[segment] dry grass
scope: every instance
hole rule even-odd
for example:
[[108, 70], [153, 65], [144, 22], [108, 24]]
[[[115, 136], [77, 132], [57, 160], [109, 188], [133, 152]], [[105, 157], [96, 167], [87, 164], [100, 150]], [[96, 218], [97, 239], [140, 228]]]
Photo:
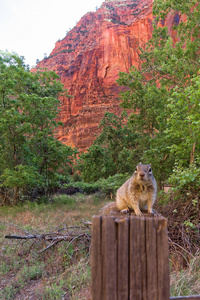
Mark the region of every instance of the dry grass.
[[200, 295], [200, 255], [197, 254], [190, 262], [189, 266], [186, 268], [178, 272], [174, 270], [175, 271], [171, 272], [170, 279], [170, 294], [173, 296], [181, 296], [196, 295]]
[[91, 196], [79, 195], [69, 197], [64, 195], [55, 197], [54, 202], [37, 204], [31, 203], [27, 203], [22, 206], [14, 207], [0, 207], [0, 229], [1, 233], [0, 240], [0, 299], [90, 299], [90, 277], [89, 248], [84, 242], [76, 241], [66, 250], [68, 242], [64, 241], [57, 245], [42, 253], [38, 254], [38, 250], [44, 247], [40, 242], [36, 243], [32, 240], [8, 240], [4, 239], [4, 235], [26, 235], [25, 231], [36, 234], [55, 232], [59, 229], [70, 226], [80, 226], [83, 221], [91, 221], [92, 216], [98, 212], [105, 202], [99, 193]]

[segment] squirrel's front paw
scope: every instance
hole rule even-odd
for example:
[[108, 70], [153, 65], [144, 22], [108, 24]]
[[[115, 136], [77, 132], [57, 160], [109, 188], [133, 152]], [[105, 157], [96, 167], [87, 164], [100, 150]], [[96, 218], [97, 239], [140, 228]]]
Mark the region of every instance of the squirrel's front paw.
[[123, 214], [129, 213], [129, 209], [124, 209], [119, 212]]
[[142, 212], [140, 211], [141, 212], [137, 212], [136, 215], [137, 216], [141, 217], [144, 216]]
[[152, 217], [154, 217], [154, 212], [152, 210], [148, 212], [148, 215]]

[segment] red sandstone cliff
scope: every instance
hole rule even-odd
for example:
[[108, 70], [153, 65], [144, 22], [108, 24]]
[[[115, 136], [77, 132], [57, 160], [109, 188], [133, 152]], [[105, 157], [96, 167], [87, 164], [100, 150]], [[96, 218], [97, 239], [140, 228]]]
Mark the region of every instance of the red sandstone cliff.
[[[152, 31], [152, 8], [153, 0], [106, 0], [96, 12], [87, 13], [72, 30], [68, 33], [66, 37], [60, 41], [56, 42], [55, 47], [48, 58], [41, 61], [36, 68], [46, 68], [54, 71], [60, 75], [65, 87], [73, 98], [62, 99], [62, 105], [59, 119], [64, 123], [64, 127], [59, 130], [57, 135], [58, 139], [69, 145], [74, 146], [83, 151], [92, 144], [95, 136], [98, 132], [98, 126], [106, 111], [114, 112], [119, 115], [120, 111], [118, 95], [121, 88], [116, 83], [117, 78], [120, 71], [128, 72], [132, 65], [138, 66], [138, 46], [142, 46], [150, 39]], [[169, 24], [173, 23], [169, 19]]]

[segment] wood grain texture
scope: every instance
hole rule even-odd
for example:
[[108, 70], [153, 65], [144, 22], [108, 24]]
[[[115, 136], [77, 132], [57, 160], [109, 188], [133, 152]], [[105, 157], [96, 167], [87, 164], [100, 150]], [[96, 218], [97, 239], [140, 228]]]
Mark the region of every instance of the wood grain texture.
[[146, 273], [147, 279], [147, 299], [150, 300], [157, 300], [157, 287], [158, 289], [157, 282], [157, 261], [156, 240], [156, 229], [155, 222], [154, 218], [146, 218], [146, 248], [147, 268], [147, 275]]
[[117, 279], [117, 286], [118, 290], [117, 292], [118, 298], [116, 299], [121, 300], [128, 300], [129, 298], [129, 218], [123, 218], [121, 219], [116, 219], [117, 227]]
[[158, 300], [168, 300], [170, 296], [170, 292], [169, 271], [169, 251], [168, 246], [167, 225], [167, 220], [164, 218], [160, 217], [155, 220], [157, 223], [157, 260], [158, 276]]
[[141, 217], [139, 221], [140, 223], [140, 253], [141, 261], [142, 283], [142, 300], [147, 300], [147, 263], [146, 246], [146, 223], [145, 218]]
[[102, 226], [102, 217], [100, 216], [93, 216], [92, 221], [92, 236], [91, 257], [91, 279], [92, 277], [91, 285], [91, 289], [92, 299], [95, 300], [102, 300], [102, 290], [103, 292], [102, 285], [102, 256], [101, 243], [102, 235], [101, 230]]
[[117, 227], [115, 222], [115, 218], [111, 216], [103, 216], [102, 219], [102, 248], [103, 270], [103, 295], [102, 300], [117, 300], [117, 233], [116, 231]]
[[141, 258], [140, 237], [140, 218], [138, 217], [131, 217], [130, 220], [130, 262], [129, 260], [130, 268], [130, 299], [133, 300], [142, 300], [142, 277]]
[[92, 284], [91, 291], [93, 300], [165, 300], [174, 299], [200, 300], [200, 296], [181, 297], [169, 298], [169, 267], [167, 227], [167, 220], [162, 217], [146, 217], [124, 216], [121, 215], [117, 216], [94, 216], [92, 223], [92, 240], [91, 263]]

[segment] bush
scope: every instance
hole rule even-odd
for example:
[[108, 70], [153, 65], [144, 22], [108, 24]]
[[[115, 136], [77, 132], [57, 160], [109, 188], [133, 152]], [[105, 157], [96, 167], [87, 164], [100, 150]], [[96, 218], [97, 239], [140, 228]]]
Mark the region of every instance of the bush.
[[130, 176], [130, 174], [126, 173], [124, 174], [115, 174], [114, 176], [110, 176], [106, 179], [99, 179], [97, 182], [99, 186], [100, 186], [102, 191], [107, 194], [115, 194], [117, 190]]
[[101, 191], [106, 194], [115, 194], [117, 190], [130, 176], [127, 172], [126, 174], [115, 174], [114, 176], [110, 176], [106, 179], [101, 178], [95, 182], [91, 183], [83, 182], [70, 182], [69, 184], [65, 184], [64, 187], [65, 189], [72, 188], [77, 188], [82, 192], [88, 194], [94, 193], [98, 191]]
[[82, 181], [82, 179], [78, 172], [75, 172], [72, 177], [74, 182], [78, 182]]
[[77, 192], [80, 192], [88, 194], [94, 193], [100, 190], [100, 188], [98, 184], [96, 183], [90, 183], [79, 181], [81, 182], [70, 182], [69, 184], [65, 184], [64, 187], [66, 191], [71, 190], [77, 190]]
[[198, 196], [199, 198], [200, 175], [200, 168], [197, 167], [197, 164], [193, 163], [195, 164], [192, 164], [187, 168], [176, 165], [173, 171], [173, 173], [170, 177], [169, 181], [172, 185], [173, 186], [172, 191], [181, 195], [189, 196], [191, 194], [195, 194], [196, 198]]

